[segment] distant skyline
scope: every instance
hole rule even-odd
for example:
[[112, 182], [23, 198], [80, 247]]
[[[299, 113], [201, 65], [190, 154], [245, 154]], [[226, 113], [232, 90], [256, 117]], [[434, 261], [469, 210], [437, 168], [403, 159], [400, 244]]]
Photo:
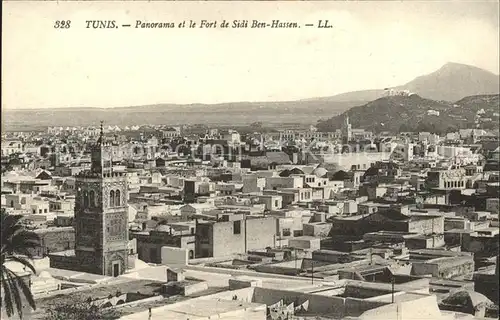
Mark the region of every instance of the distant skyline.
[[[13, 1], [3, 3], [2, 88], [2, 109], [86, 107], [120, 107], [168, 103], [180, 104], [203, 103], [209, 104], [242, 101], [287, 101], [334, 95], [351, 91], [385, 88], [404, 84], [419, 76], [435, 71], [448, 62], [472, 65], [499, 75], [499, 1], [479, 2], [452, 1], [426, 2], [367, 1], [351, 2], [238, 2], [33, 2]], [[127, 29], [101, 30], [85, 29], [85, 19], [107, 19], [134, 25], [137, 19], [153, 22], [192, 20], [218, 20], [255, 19], [268, 21], [273, 19], [316, 24], [319, 19], [330, 21], [332, 29], [305, 28], [297, 29]], [[52, 23], [59, 19], [72, 20], [70, 30], [55, 30]]]

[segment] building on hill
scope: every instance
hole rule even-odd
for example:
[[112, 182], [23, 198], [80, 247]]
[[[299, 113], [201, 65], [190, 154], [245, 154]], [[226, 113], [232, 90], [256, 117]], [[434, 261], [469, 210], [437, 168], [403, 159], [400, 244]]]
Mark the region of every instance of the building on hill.
[[484, 171], [494, 171], [498, 172], [500, 169], [500, 147], [499, 147], [493, 151], [486, 160], [486, 162], [484, 166]]

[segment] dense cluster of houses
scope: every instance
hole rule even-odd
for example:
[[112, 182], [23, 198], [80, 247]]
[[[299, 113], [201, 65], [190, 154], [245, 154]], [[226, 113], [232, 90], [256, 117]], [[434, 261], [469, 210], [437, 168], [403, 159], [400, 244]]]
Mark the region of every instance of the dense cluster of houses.
[[[104, 295], [98, 302], [122, 310], [123, 319], [185, 319], [180, 314], [191, 314], [192, 318], [207, 319], [216, 314], [221, 318], [272, 319], [311, 319], [322, 316], [326, 319], [376, 319], [377, 313], [387, 319], [406, 310], [405, 314], [418, 312], [421, 319], [450, 319], [458, 314], [476, 317], [498, 316], [499, 159], [498, 138], [478, 129], [465, 130], [444, 136], [428, 133], [375, 134], [351, 128], [348, 124], [337, 132], [326, 133], [310, 130], [241, 134], [234, 130], [209, 130], [203, 134], [186, 134], [181, 127], [159, 127], [145, 133], [139, 127], [51, 128], [45, 133], [4, 136], [2, 147], [1, 206], [8, 214], [23, 214], [26, 227], [38, 233], [42, 241], [34, 253], [43, 275], [31, 275], [32, 288], [42, 307], [60, 298], [61, 293], [97, 292], [113, 285], [126, 295], [107, 299]], [[92, 228], [81, 224], [87, 211], [105, 218], [126, 219], [126, 230], [112, 227], [95, 234], [104, 239], [100, 245], [110, 249], [120, 244], [126, 251], [125, 262], [110, 261], [111, 268], [80, 269], [87, 241], [82, 235]], [[149, 289], [136, 289], [138, 279], [160, 287], [162, 294], [146, 293]], [[168, 302], [174, 296], [190, 301], [176, 303]], [[220, 301], [219, 313], [207, 307]], [[131, 295], [133, 289], [144, 295]]]

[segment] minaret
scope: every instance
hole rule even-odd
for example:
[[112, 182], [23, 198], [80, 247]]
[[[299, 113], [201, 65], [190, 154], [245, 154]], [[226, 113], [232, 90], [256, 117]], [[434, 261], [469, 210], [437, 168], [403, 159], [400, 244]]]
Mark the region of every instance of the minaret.
[[116, 276], [124, 273], [128, 267], [128, 190], [126, 174], [124, 170], [113, 170], [111, 158], [112, 146], [106, 143], [103, 131], [103, 125], [101, 121], [100, 137], [92, 148], [91, 161], [91, 170], [84, 171], [76, 176], [75, 218], [76, 222], [75, 243], [75, 254], [81, 271], [103, 275]]
[[342, 127], [342, 140], [344, 144], [345, 144], [349, 143], [352, 139], [352, 129], [351, 125], [349, 121], [349, 117], [347, 114], [346, 117], [344, 119], [344, 123]]

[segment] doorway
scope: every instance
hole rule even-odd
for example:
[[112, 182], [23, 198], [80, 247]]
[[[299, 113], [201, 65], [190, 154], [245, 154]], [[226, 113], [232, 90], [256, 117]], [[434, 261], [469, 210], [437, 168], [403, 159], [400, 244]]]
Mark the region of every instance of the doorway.
[[113, 262], [112, 267], [113, 265], [113, 276], [116, 277], [120, 275], [120, 262]]

